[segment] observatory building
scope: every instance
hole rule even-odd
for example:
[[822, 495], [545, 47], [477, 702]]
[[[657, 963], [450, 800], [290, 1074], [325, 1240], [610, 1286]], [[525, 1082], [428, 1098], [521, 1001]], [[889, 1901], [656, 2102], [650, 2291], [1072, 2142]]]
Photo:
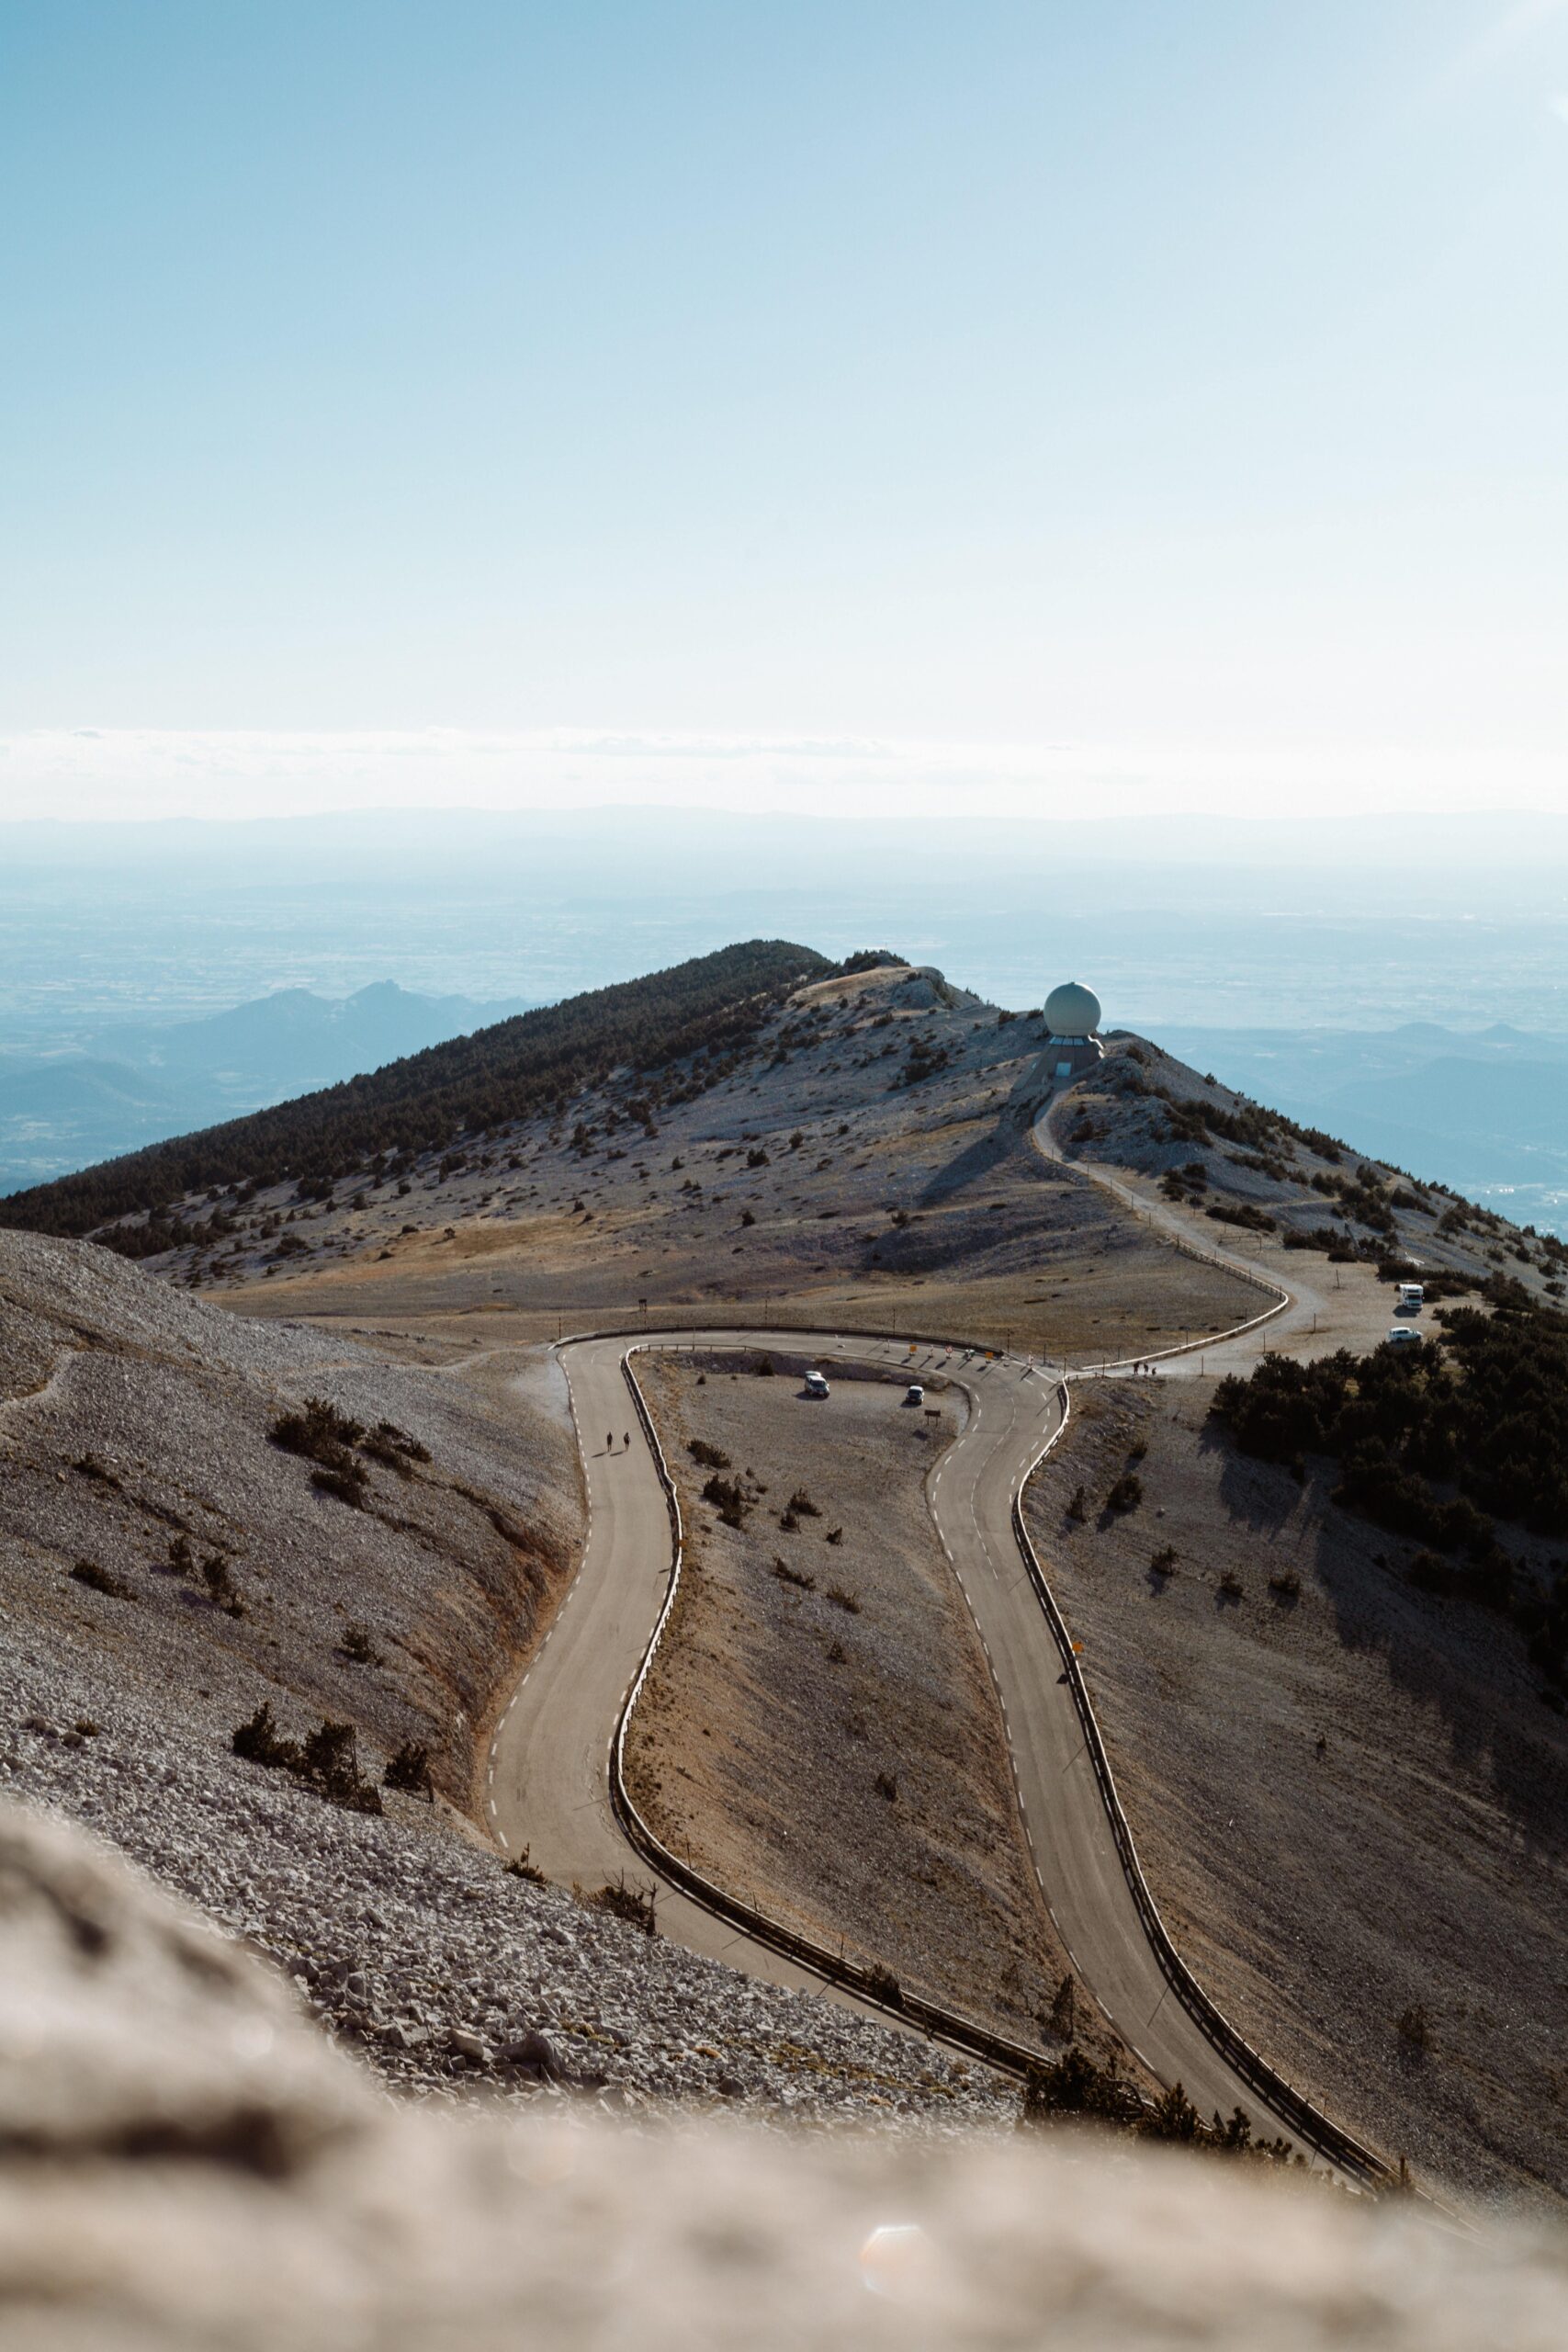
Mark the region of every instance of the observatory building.
[[1043, 1009], [1048, 1035], [1043, 1060], [1044, 1071], [1054, 1083], [1071, 1079], [1103, 1059], [1103, 1048], [1096, 1033], [1101, 1018], [1100, 1003], [1093, 992], [1075, 981], [1056, 986], [1047, 999]]

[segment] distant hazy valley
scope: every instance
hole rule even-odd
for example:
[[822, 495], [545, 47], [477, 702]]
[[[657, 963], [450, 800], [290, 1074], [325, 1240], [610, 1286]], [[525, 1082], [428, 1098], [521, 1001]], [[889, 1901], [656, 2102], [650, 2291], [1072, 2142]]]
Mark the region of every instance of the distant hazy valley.
[[385, 980], [335, 1000], [297, 987], [196, 1020], [119, 1020], [88, 1027], [79, 1043], [49, 1050], [0, 1049], [0, 1194], [355, 1075], [528, 1009], [529, 1000], [494, 1003], [419, 995]]

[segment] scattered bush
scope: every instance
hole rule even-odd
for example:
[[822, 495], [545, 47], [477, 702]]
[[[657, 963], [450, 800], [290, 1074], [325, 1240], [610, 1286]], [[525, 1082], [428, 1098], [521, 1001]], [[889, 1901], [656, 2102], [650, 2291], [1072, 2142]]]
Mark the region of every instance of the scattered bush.
[[69, 1571], [71, 1578], [107, 1597], [135, 1602], [138, 1597], [130, 1585], [92, 1561], [83, 1559], [76, 1562]]
[[1114, 2059], [1103, 2067], [1076, 2043], [1058, 2061], [1035, 2065], [1026, 2079], [1020, 2120], [1028, 2126], [1048, 2125], [1064, 2115], [1079, 2117], [1150, 2140], [1188, 2145], [1218, 2154], [1280, 2165], [1304, 2163], [1286, 2140], [1254, 2141], [1250, 2118], [1238, 2107], [1225, 2121], [1216, 2112], [1210, 2122], [1202, 2120], [1179, 2081], [1150, 2103], [1118, 2071]]
[[1269, 1578], [1269, 1589], [1280, 1598], [1294, 1600], [1300, 1598], [1302, 1588], [1300, 1576], [1292, 1567], [1273, 1573]]
[[1245, 1588], [1239, 1577], [1233, 1570], [1225, 1570], [1218, 1580], [1217, 1589], [1220, 1596], [1228, 1600], [1235, 1601], [1245, 1598]]
[[1424, 2055], [1431, 2048], [1433, 2037], [1429, 2019], [1425, 2007], [1418, 2004], [1405, 2008], [1398, 2019], [1396, 2030], [1401, 2043], [1408, 2052]]
[[730, 1457], [723, 1450], [701, 1439], [695, 1439], [689, 1442], [687, 1450], [693, 1460], [700, 1465], [716, 1471], [730, 1467]]
[[252, 1717], [233, 1731], [231, 1741], [231, 1750], [238, 1757], [272, 1769], [297, 1770], [301, 1757], [298, 1743], [279, 1736], [270, 1702], [264, 1701]]
[[360, 1463], [349, 1457], [342, 1468], [320, 1468], [312, 1472], [311, 1484], [314, 1488], [333, 1498], [355, 1509], [362, 1509], [368, 1486], [368, 1476]]
[[657, 1934], [656, 1915], [657, 1888], [651, 1884], [643, 1889], [627, 1883], [623, 1871], [615, 1882], [606, 1882], [589, 1898], [595, 1906], [636, 1928], [651, 1939]]
[[1118, 1477], [1106, 1495], [1105, 1510], [1111, 1514], [1130, 1513], [1140, 1506], [1144, 1498], [1143, 1482], [1135, 1473], [1129, 1471]]
[[837, 1546], [842, 1544], [844, 1531], [840, 1525], [826, 1532], [824, 1541], [829, 1545]]
[[887, 1803], [897, 1803], [898, 1792], [897, 1776], [884, 1771], [876, 1773], [874, 1783], [875, 1792]]
[[891, 2008], [902, 2009], [903, 1997], [899, 1979], [888, 1969], [880, 1963], [874, 1965], [866, 1971], [864, 1981], [865, 1988], [870, 1997]]
[[702, 1489], [702, 1498], [715, 1507], [723, 1524], [737, 1529], [743, 1527], [749, 1500], [739, 1480], [726, 1477], [715, 1470]]
[[1075, 1490], [1066, 1507], [1066, 1515], [1068, 1520], [1081, 1523], [1088, 1519], [1088, 1505], [1085, 1487], [1079, 1485]]
[[790, 1498], [789, 1509], [800, 1517], [821, 1517], [821, 1511], [804, 1488], [797, 1488]]
[[283, 1770], [330, 1802], [348, 1810], [378, 1815], [383, 1811], [379, 1792], [359, 1773], [355, 1730], [348, 1724], [324, 1720], [301, 1744], [279, 1736], [269, 1702], [263, 1702], [253, 1717], [234, 1730], [230, 1742], [234, 1755], [272, 1769]]
[[1036, 2126], [1064, 2115], [1092, 2117], [1126, 2127], [1135, 2126], [1144, 2119], [1144, 2103], [1134, 2086], [1120, 2075], [1113, 2061], [1102, 2067], [1084, 2049], [1075, 2044], [1058, 2060], [1033, 2066], [1026, 2078], [1022, 2098], [1021, 2121]]
[[284, 1450], [329, 1466], [336, 1466], [343, 1453], [355, 1445], [366, 1433], [364, 1425], [344, 1415], [329, 1400], [314, 1396], [307, 1398], [301, 1410], [284, 1413], [275, 1420], [271, 1432], [273, 1442]]
[[347, 1810], [380, 1815], [383, 1809], [378, 1789], [363, 1778], [358, 1769], [356, 1734], [353, 1724], [325, 1719], [302, 1743], [300, 1778], [331, 1802]]
[[382, 1662], [381, 1656], [374, 1644], [367, 1627], [356, 1621], [352, 1621], [345, 1628], [340, 1646], [342, 1654], [350, 1663], [377, 1666]]
[[1203, 1212], [1209, 1219], [1260, 1234], [1270, 1234], [1277, 1230], [1277, 1221], [1266, 1213], [1248, 1204], [1211, 1204]]
[[1179, 1556], [1176, 1548], [1172, 1545], [1167, 1544], [1155, 1552], [1151, 1556], [1149, 1565], [1151, 1573], [1162, 1577], [1169, 1577], [1175, 1573]]
[[383, 1419], [361, 1442], [361, 1451], [403, 1476], [412, 1476], [411, 1464], [431, 1462], [432, 1456], [427, 1446]]
[[285, 1413], [275, 1421], [270, 1436], [280, 1448], [319, 1464], [312, 1476], [312, 1486], [355, 1508], [362, 1508], [369, 1476], [352, 1450], [367, 1435], [364, 1425], [341, 1413], [328, 1399], [310, 1397], [300, 1411]]
[[202, 1562], [202, 1576], [209, 1596], [217, 1606], [231, 1617], [238, 1618], [247, 1614], [246, 1605], [234, 1585], [228, 1562], [221, 1554], [214, 1553]]
[[773, 1574], [781, 1581], [806, 1591], [814, 1591], [816, 1588], [816, 1578], [808, 1574], [796, 1570], [779, 1556], [775, 1556], [773, 1566]]
[[545, 1873], [531, 1862], [526, 1846], [520, 1854], [510, 1860], [504, 1866], [506, 1873], [534, 1885], [543, 1887], [549, 1883]]
[[862, 1606], [860, 1600], [840, 1587], [834, 1586], [828, 1589], [826, 1594], [827, 1600], [848, 1613], [860, 1614]]
[[433, 1803], [434, 1794], [429, 1750], [425, 1743], [404, 1741], [389, 1761], [383, 1774], [383, 1786], [389, 1790], [423, 1798]]

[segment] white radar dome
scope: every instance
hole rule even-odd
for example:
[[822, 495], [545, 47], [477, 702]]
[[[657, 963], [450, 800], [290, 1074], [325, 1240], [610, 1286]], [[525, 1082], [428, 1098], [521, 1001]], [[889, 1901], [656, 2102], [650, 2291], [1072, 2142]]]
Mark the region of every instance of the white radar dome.
[[1097, 996], [1078, 983], [1071, 982], [1055, 987], [1047, 999], [1043, 1010], [1048, 1030], [1053, 1036], [1063, 1038], [1089, 1037], [1098, 1031], [1101, 1017], [1101, 1008]]

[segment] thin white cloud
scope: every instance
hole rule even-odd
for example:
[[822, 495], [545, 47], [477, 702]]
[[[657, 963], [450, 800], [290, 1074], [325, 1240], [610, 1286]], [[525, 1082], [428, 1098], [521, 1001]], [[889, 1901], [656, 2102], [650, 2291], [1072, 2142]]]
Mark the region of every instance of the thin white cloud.
[[525, 733], [457, 729], [269, 732], [58, 729], [0, 736], [0, 819], [266, 818], [372, 808], [573, 810], [600, 807], [672, 806], [892, 820], [965, 813], [1010, 820], [1210, 812], [1239, 818], [1310, 807], [1327, 821], [1369, 811], [1454, 811], [1502, 806], [1568, 813], [1568, 783], [1559, 761], [1472, 748], [1439, 753], [1424, 745], [1160, 744], [1059, 741], [1030, 744], [558, 729]]

